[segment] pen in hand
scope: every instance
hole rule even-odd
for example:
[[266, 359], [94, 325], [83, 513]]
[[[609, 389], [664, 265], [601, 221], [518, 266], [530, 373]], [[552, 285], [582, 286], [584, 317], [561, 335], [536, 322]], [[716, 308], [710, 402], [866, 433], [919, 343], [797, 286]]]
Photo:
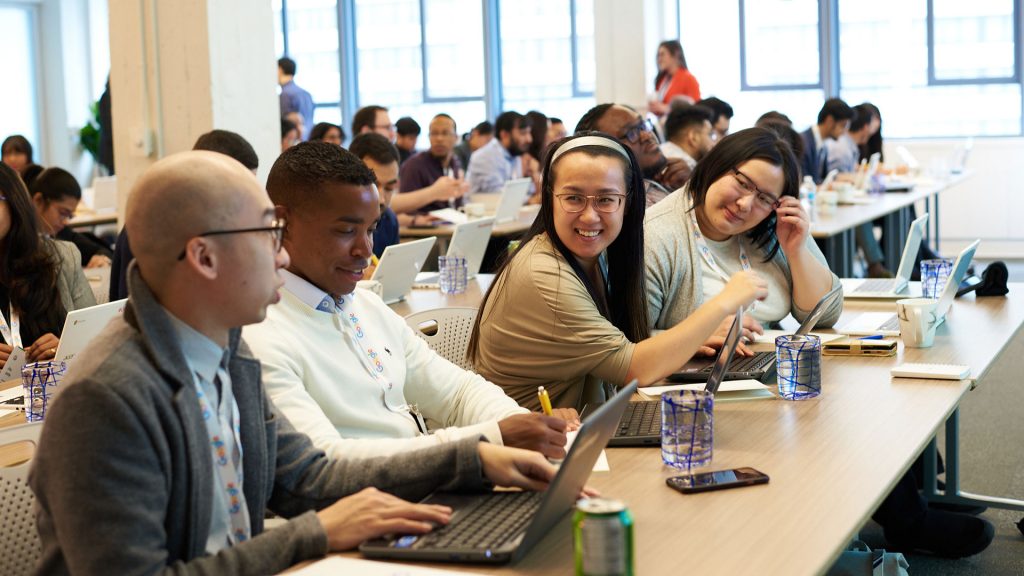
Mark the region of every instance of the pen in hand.
[[552, 416], [552, 409], [551, 402], [549, 396], [547, 392], [543, 386], [539, 386], [537, 394], [544, 414], [548, 416]]

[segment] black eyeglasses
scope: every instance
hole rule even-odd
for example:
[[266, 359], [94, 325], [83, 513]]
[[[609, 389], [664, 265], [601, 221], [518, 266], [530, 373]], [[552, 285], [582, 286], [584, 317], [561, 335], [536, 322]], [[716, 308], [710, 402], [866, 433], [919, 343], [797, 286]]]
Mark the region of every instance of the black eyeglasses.
[[620, 139], [624, 139], [634, 144], [639, 141], [643, 133], [647, 132], [654, 133], [654, 124], [648, 119], [644, 119], [638, 124], [628, 129]]
[[[221, 230], [209, 231], [196, 235], [196, 237], [204, 237], [221, 235], [262, 232], [266, 232], [270, 234], [273, 240], [274, 252], [275, 254], [281, 250], [283, 243], [283, 236], [286, 225], [286, 219], [279, 217], [272, 220], [271, 225], [266, 227], [261, 227]], [[177, 259], [180, 261], [185, 259], [187, 248], [182, 250]]]
[[747, 175], [742, 172], [737, 168], [732, 169], [734, 178], [741, 188], [746, 191], [749, 195], [754, 195], [756, 201], [755, 205], [765, 211], [770, 211], [778, 208], [780, 204], [780, 200], [772, 195], [760, 190]]

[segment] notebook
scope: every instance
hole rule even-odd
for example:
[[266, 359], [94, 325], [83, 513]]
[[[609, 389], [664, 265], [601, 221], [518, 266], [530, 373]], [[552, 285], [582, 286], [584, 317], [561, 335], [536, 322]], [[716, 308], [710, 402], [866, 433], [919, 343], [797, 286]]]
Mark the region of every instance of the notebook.
[[841, 279], [845, 297], [857, 299], [898, 299], [911, 297], [908, 287], [928, 219], [929, 214], [925, 213], [911, 224], [896, 276], [892, 279]]
[[403, 300], [410, 291], [417, 275], [422, 268], [436, 240], [436, 236], [394, 245], [386, 247], [374, 272], [371, 279], [380, 283], [382, 288], [381, 298], [385, 303], [390, 304]]
[[[609, 442], [609, 446], [660, 446], [661, 436], [661, 399], [630, 402], [623, 415], [614, 436]], [[715, 359], [712, 369], [703, 387], [707, 391], [713, 394], [717, 392], [727, 372], [742, 333], [742, 308], [739, 308], [723, 345]], [[646, 388], [642, 391], [648, 394], [650, 389]]]
[[[450, 242], [446, 253], [448, 257], [460, 256], [466, 258], [467, 268], [467, 280], [471, 280], [476, 277], [481, 267], [494, 224], [495, 218], [483, 218], [457, 225]], [[440, 274], [436, 272], [418, 273], [415, 279], [416, 285], [425, 284], [438, 284]]]
[[[960, 284], [966, 275], [980, 240], [976, 240], [960, 252], [948, 277], [934, 311], [936, 318], [936, 326], [941, 325], [956, 296]], [[900, 336], [899, 318], [895, 312], [870, 312], [859, 315], [839, 330], [847, 335], [869, 335]]]
[[634, 380], [590, 415], [582, 425], [572, 446], [547, 490], [543, 492], [497, 491], [484, 494], [463, 494], [435, 492], [422, 502], [450, 506], [453, 511], [450, 524], [425, 535], [395, 535], [362, 543], [359, 549], [367, 557], [412, 560], [501, 563], [517, 560], [527, 553], [565, 514], [571, 511], [599, 456], [611, 437], [637, 385]]

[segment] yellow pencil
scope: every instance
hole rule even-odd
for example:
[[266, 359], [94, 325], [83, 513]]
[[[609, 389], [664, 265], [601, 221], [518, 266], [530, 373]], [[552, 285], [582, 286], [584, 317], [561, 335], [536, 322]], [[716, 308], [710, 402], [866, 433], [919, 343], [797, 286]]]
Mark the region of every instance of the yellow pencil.
[[537, 394], [543, 410], [544, 414], [548, 416], [552, 416], [552, 409], [551, 402], [549, 396], [547, 392], [543, 386], [539, 386]]

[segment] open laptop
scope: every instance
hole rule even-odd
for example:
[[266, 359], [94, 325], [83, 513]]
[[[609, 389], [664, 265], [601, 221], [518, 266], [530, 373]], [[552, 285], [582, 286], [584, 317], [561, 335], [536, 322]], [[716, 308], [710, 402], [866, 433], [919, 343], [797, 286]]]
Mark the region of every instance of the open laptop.
[[422, 268], [436, 240], [436, 236], [394, 245], [386, 247], [373, 274], [371, 279], [380, 283], [382, 288], [382, 300], [388, 304], [400, 301], [410, 292], [416, 276]]
[[911, 223], [895, 279], [841, 279], [845, 298], [862, 299], [887, 299], [891, 300], [909, 297], [908, 287], [928, 219], [927, 212]]
[[[471, 280], [476, 277], [481, 267], [495, 221], [495, 218], [482, 218], [457, 225], [450, 242], [446, 253], [448, 257], [458, 256], [466, 258], [467, 268], [467, 279]], [[416, 284], [437, 284], [439, 280], [439, 273], [435, 272], [418, 273], [415, 279]]]
[[[608, 446], [659, 446], [661, 439], [661, 399], [630, 402], [623, 414], [613, 437], [609, 442]], [[715, 359], [704, 389], [711, 393], [716, 393], [725, 377], [742, 333], [742, 308], [740, 308], [728, 332], [723, 345]]]
[[524, 555], [567, 513], [571, 511], [599, 456], [611, 437], [637, 385], [635, 380], [606, 402], [586, 419], [553, 480], [545, 492], [496, 491], [484, 494], [463, 494], [435, 492], [421, 502], [449, 506], [453, 511], [450, 524], [425, 535], [395, 535], [362, 543], [359, 549], [367, 557], [412, 560], [497, 563], [517, 560]]
[[867, 190], [870, 186], [872, 177], [877, 171], [881, 161], [881, 154], [877, 152], [871, 155], [866, 171], [859, 173], [854, 183], [854, 188], [858, 190]]
[[529, 193], [529, 189], [532, 179], [528, 178], [521, 178], [519, 179], [511, 180], [506, 183], [495, 211], [494, 218], [495, 224], [499, 224], [514, 221], [518, 219], [519, 211], [524, 205]]
[[[976, 240], [961, 251], [955, 262], [938, 301], [934, 313], [937, 319], [937, 326], [943, 322], [946, 314], [952, 304], [961, 283], [965, 277], [980, 240]], [[847, 335], [869, 335], [900, 336], [899, 318], [895, 312], [868, 312], [860, 315], [839, 330]], [[916, 296], [908, 294], [907, 298]]]
[[69, 312], [66, 318], [54, 359], [58, 362], [64, 362], [69, 366], [73, 363], [77, 356], [107, 325], [114, 318], [123, 314], [126, 304], [127, 298], [111, 302]]

